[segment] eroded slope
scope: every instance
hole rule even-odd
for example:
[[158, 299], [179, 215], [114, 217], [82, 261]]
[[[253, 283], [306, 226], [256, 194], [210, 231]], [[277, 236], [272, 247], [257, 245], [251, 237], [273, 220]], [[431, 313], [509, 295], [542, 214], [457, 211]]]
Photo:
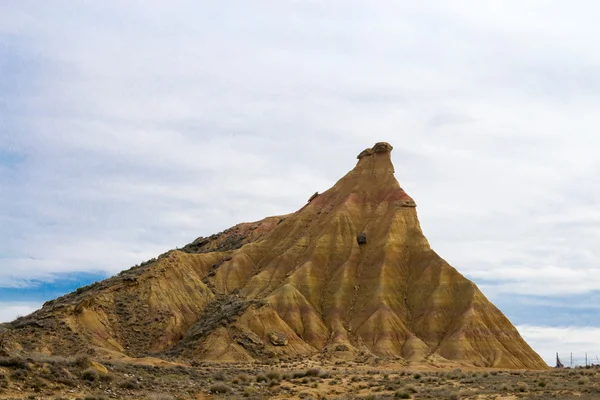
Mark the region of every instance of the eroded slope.
[[524, 341], [509, 321], [477, 288], [434, 252], [421, 231], [413, 199], [401, 188], [394, 175], [389, 144], [379, 143], [360, 154], [357, 166], [327, 191], [315, 197], [303, 208], [292, 214], [238, 226], [209, 238], [200, 238], [180, 251], [171, 251], [150, 264], [133, 269], [83, 292], [49, 304], [33, 315], [16, 322], [7, 334], [29, 350], [57, 353], [76, 347], [89, 347], [106, 355], [139, 357], [151, 355], [171, 359], [232, 361], [277, 356], [288, 357], [324, 354], [347, 359], [372, 354], [415, 362], [448, 360], [469, 365], [514, 368], [546, 368], [545, 363]]

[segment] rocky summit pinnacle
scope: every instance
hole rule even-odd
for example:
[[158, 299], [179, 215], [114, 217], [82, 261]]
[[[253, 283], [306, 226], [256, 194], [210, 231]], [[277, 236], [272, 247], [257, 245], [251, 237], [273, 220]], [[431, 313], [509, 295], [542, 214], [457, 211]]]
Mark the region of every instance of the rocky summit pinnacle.
[[360, 159], [366, 156], [372, 155], [376, 153], [390, 153], [393, 149], [392, 145], [386, 142], [377, 142], [372, 148], [368, 148], [362, 151], [356, 158]]
[[277, 357], [323, 357], [360, 361], [375, 356], [416, 364], [539, 369], [547, 367], [542, 359], [530, 348], [507, 318], [467, 279], [432, 250], [420, 227], [414, 201], [396, 180], [391, 159], [392, 145], [382, 142], [359, 153], [357, 165], [326, 192], [313, 195], [306, 205], [294, 213], [237, 225], [218, 234], [199, 238], [179, 250], [173, 250], [113, 277], [47, 303], [41, 310], [12, 322], [4, 332], [14, 346], [25, 351], [68, 355], [85, 348], [107, 357], [154, 357], [177, 361], [245, 361]]

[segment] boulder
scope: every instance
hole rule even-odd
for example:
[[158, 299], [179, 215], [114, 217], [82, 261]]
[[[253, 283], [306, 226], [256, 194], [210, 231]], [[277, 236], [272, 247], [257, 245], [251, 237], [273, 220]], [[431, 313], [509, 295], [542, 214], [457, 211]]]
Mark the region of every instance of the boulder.
[[365, 232], [363, 232], [357, 235], [357, 241], [359, 245], [368, 243], [367, 242], [367, 236]]
[[288, 344], [288, 340], [286, 336], [285, 335], [278, 332], [271, 332], [269, 335], [269, 339], [271, 343], [275, 346], [285, 346]]

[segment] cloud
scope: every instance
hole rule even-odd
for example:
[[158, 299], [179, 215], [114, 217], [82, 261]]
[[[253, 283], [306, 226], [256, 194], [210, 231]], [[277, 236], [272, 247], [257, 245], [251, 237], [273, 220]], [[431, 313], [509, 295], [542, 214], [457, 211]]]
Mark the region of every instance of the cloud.
[[517, 327], [522, 336], [539, 355], [551, 366], [556, 366], [556, 353], [558, 352], [563, 365], [570, 366], [571, 353], [573, 353], [573, 365], [585, 365], [585, 358], [586, 352], [588, 357], [588, 363], [600, 364], [599, 356], [600, 358], [600, 328], [596, 327], [552, 327], [523, 325]]
[[27, 315], [39, 308], [40, 308], [42, 304], [30, 303], [1, 302], [0, 302], [0, 323], [13, 321], [16, 317]]
[[568, 295], [592, 295], [599, 275], [600, 191], [594, 184], [600, 174], [597, 102], [600, 56], [591, 51], [599, 29], [592, 16], [599, 6], [592, 1], [578, 6], [537, 2], [485, 5], [472, 1], [463, 3], [327, 2], [204, 4], [181, 0], [169, 5], [111, 1], [78, 4], [60, 0], [49, 5], [25, 1], [0, 4], [0, 89], [0, 276], [0, 286], [19, 286], [35, 280], [54, 280], [63, 273], [89, 272], [111, 274], [170, 249], [241, 222], [294, 211], [314, 192], [325, 190], [354, 165], [356, 153], [382, 139], [395, 145], [393, 156], [400, 184], [416, 199], [423, 229], [435, 250], [499, 302], [516, 295], [554, 296], [569, 303]]

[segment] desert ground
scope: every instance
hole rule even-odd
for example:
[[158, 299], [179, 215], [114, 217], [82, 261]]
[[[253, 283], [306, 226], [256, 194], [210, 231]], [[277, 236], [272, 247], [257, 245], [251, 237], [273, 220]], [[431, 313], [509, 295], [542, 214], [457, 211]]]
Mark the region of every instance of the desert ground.
[[540, 371], [452, 368], [411, 367], [399, 362], [389, 362], [376, 359], [361, 364], [350, 361], [317, 361], [295, 360], [260, 363], [200, 363], [185, 365], [158, 363], [151, 359], [133, 362], [127, 361], [94, 361], [83, 354], [72, 358], [41, 356], [24, 358], [8, 357], [0, 358], [0, 399], [146, 399], [150, 400], [243, 398], [254, 399], [442, 399], [572, 399], [600, 399], [600, 368], [551, 369]]

